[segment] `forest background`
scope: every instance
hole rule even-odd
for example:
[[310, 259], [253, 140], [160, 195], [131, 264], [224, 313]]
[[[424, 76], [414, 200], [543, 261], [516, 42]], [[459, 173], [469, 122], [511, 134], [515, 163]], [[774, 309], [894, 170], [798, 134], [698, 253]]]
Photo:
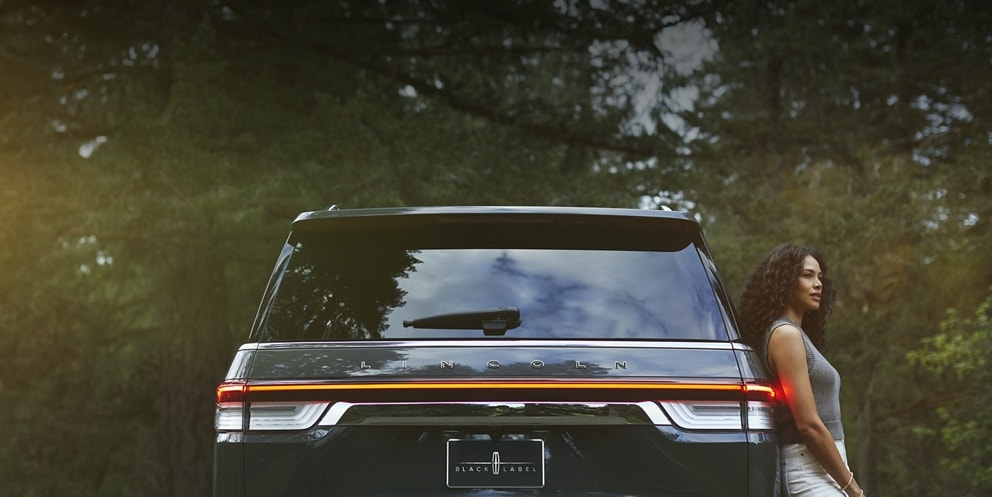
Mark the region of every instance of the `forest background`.
[[825, 251], [840, 294], [829, 331], [829, 356], [844, 377], [842, 398], [851, 462], [868, 495], [981, 496], [992, 494], [992, 323], [992, 3], [979, 0], [745, 1], [166, 0], [0, 1], [0, 483], [0, 496], [201, 496], [210, 494], [214, 389], [252, 320], [262, 289], [293, 216], [310, 209], [453, 204], [578, 205], [688, 210], [702, 222], [722, 275], [736, 298], [746, 275], [763, 253], [782, 240], [806, 243]]

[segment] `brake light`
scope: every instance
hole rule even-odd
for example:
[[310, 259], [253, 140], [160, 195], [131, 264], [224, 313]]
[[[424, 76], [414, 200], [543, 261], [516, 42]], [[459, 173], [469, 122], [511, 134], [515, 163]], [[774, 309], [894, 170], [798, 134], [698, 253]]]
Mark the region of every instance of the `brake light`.
[[241, 381], [236, 381], [232, 382], [225, 382], [218, 386], [216, 390], [217, 400], [217, 404], [226, 403], [243, 402], [245, 394], [247, 391], [247, 385]]
[[772, 430], [775, 426], [774, 409], [777, 396], [777, 390], [772, 386], [767, 384], [747, 383], [744, 387], [747, 400], [746, 404], [747, 410], [747, 428], [751, 430]]
[[769, 385], [763, 384], [747, 383], [744, 387], [745, 392], [749, 400], [767, 402], [771, 403], [775, 401], [777, 394], [775, 388]]
[[216, 403], [215, 428], [217, 432], [223, 432], [242, 431], [244, 428], [244, 400], [247, 389], [247, 385], [243, 382], [238, 381], [236, 382], [225, 382], [218, 386], [216, 390]]
[[776, 394], [774, 388], [768, 385], [749, 383], [741, 387], [746, 401], [680, 400], [660, 401], [659, 404], [676, 425], [686, 429], [699, 430], [740, 430], [746, 428], [752, 430], [770, 430], [774, 428], [773, 406]]
[[217, 432], [239, 432], [246, 428], [245, 418], [247, 413], [247, 430], [252, 431], [270, 431], [303, 430], [312, 427], [323, 414], [330, 402], [245, 402], [249, 387], [244, 381], [231, 381], [220, 384], [216, 390], [216, 404], [215, 427]]

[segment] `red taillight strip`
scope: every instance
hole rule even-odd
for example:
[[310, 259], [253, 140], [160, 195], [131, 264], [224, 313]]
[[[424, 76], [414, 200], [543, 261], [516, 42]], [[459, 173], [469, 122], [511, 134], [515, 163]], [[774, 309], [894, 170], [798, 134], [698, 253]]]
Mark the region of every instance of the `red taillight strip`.
[[216, 399], [217, 403], [241, 402], [243, 401], [248, 390], [247, 385], [241, 381], [232, 381], [220, 384], [216, 389]]
[[776, 390], [770, 385], [750, 383], [743, 384], [719, 383], [659, 383], [637, 382], [577, 382], [573, 381], [553, 382], [501, 381], [497, 382], [481, 381], [394, 383], [271, 383], [249, 384], [243, 381], [231, 381], [223, 383], [217, 387], [217, 403], [240, 402], [255, 394], [266, 397], [272, 394], [290, 394], [294, 393], [348, 391], [354, 392], [399, 391], [492, 390], [556, 390], [560, 391], [577, 390], [631, 390], [704, 393], [709, 392], [730, 395], [740, 392], [749, 400], [772, 401], [776, 398]]
[[758, 400], [770, 402], [774, 401], [776, 397], [776, 391], [774, 387], [769, 385], [749, 383], [744, 385], [745, 392], [748, 396], [749, 400]]
[[675, 383], [580, 381], [430, 381], [426, 382], [314, 383], [248, 383], [244, 392], [245, 400], [283, 400], [316, 399], [364, 401], [389, 398], [394, 401], [433, 400], [498, 400], [502, 399], [535, 400], [565, 400], [595, 399], [654, 400], [665, 398], [704, 398], [729, 400], [746, 398], [747, 392], [741, 383]]
[[648, 383], [561, 382], [424, 382], [422, 383], [404, 383], [296, 384], [251, 384], [245, 386], [248, 393], [280, 391], [314, 391], [337, 390], [402, 390], [465, 389], [606, 389], [679, 390], [741, 392], [743, 387], [738, 384], [694, 384], [674, 383], [670, 384]]

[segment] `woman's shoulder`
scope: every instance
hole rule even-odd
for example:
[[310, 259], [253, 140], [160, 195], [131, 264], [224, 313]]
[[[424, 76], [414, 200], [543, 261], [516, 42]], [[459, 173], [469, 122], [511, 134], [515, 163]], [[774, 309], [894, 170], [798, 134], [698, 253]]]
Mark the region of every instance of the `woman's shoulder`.
[[790, 320], [783, 318], [781, 318], [774, 321], [770, 324], [766, 333], [769, 337], [773, 334], [775, 334], [781, 330], [788, 335], [793, 336], [802, 337], [804, 333], [800, 326]]
[[[766, 353], [773, 336], [779, 335], [783, 333], [786, 334], [800, 336], [802, 333], [801, 329], [789, 320], [783, 318], [773, 321], [765, 330], [761, 337], [761, 344]], [[786, 331], [779, 332], [779, 330], [788, 330]]]
[[782, 319], [773, 322], [769, 329], [768, 338], [768, 344], [769, 348], [779, 349], [783, 351], [795, 351], [790, 353], [800, 354], [806, 357], [808, 368], [812, 369], [813, 358], [811, 352], [811, 343], [802, 328], [789, 320]]
[[797, 340], [804, 341], [804, 333], [800, 327], [790, 321], [784, 320], [779, 320], [772, 323], [768, 330], [769, 340], [775, 337], [777, 341], [782, 339], [790, 341]]

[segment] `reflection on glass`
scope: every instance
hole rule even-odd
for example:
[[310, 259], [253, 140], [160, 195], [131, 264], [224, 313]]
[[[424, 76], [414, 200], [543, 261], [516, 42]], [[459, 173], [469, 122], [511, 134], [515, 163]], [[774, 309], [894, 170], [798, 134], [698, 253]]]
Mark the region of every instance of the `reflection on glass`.
[[726, 339], [720, 309], [696, 248], [691, 245], [677, 252], [527, 249], [449, 249], [421, 250], [300, 244], [292, 257], [265, 317], [267, 341], [483, 338], [482, 329], [419, 329], [403, 326], [403, 321], [442, 314], [512, 306], [520, 309], [522, 324], [496, 339]]
[[415, 251], [397, 250], [384, 250], [371, 254], [355, 250], [308, 250], [301, 244], [295, 251], [281, 280], [276, 295], [265, 316], [266, 339], [272, 341], [327, 340], [366, 340], [383, 338], [385, 324], [384, 317], [392, 309], [402, 306], [404, 293], [398, 286], [398, 281], [419, 262], [414, 256]]

